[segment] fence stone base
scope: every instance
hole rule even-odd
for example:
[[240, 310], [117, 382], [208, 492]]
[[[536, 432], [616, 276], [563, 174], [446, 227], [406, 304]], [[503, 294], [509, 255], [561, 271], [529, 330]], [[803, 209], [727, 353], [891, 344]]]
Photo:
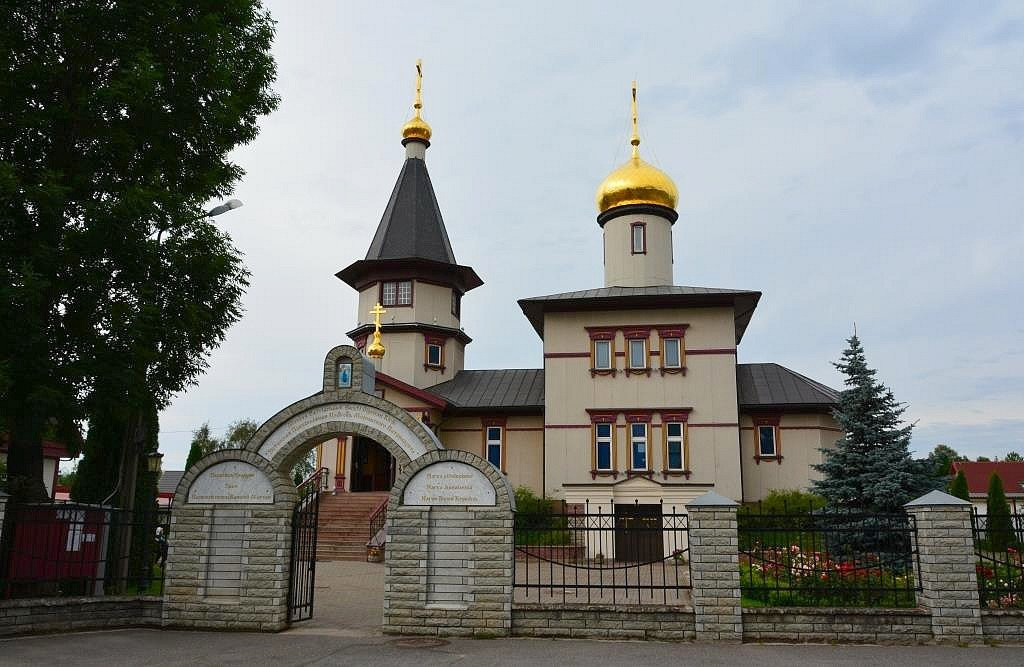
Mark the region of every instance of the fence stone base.
[[918, 609], [817, 608], [749, 608], [743, 610], [743, 642], [750, 642], [912, 644], [930, 642], [933, 638], [930, 615], [926, 610]]
[[681, 640], [695, 640], [695, 619], [693, 609], [658, 605], [603, 605], [571, 604], [555, 606], [544, 604], [517, 603], [512, 608], [512, 632], [513, 636], [606, 639]]
[[129, 596], [105, 597], [73, 597], [18, 599], [0, 601], [0, 637], [24, 634], [135, 627], [160, 627], [163, 601], [161, 597]]
[[996, 610], [982, 609], [981, 618], [985, 642], [1003, 642], [1020, 643], [1024, 642], [1024, 609], [1004, 609]]

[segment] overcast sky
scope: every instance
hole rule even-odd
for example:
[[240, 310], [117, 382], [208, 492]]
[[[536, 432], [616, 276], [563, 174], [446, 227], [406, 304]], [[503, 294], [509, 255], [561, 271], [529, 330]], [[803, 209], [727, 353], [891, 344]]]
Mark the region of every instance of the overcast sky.
[[922, 454], [941, 441], [972, 456], [1024, 451], [1024, 318], [1021, 314], [1024, 260], [1024, 4], [948, 2], [931, 4], [863, 3], [428, 3], [414, 3], [269, 2], [275, 20], [280, 109], [262, 121], [261, 136], [233, 156], [247, 171], [235, 194], [246, 206], [216, 219], [245, 254], [252, 276], [243, 320], [232, 328], [205, 376], [160, 416], [166, 469], [182, 468], [192, 430], [207, 421], [216, 433], [243, 416], [263, 421], [288, 404], [320, 389], [323, 355], [357, 322], [356, 294], [333, 274], [364, 255], [403, 162], [400, 128], [411, 112], [415, 59], [424, 59], [424, 114], [435, 134], [426, 158], [456, 257], [486, 281], [463, 301], [468, 368], [541, 367], [541, 343], [515, 303], [518, 298], [604, 285], [594, 194], [603, 177], [628, 156], [630, 81], [638, 78], [643, 156], [673, 176], [680, 192], [679, 219], [674, 228], [675, 284], [754, 289], [764, 294], [739, 350], [739, 362], [777, 362], [840, 389], [841, 379], [833, 368], [856, 321], [870, 361], [917, 423], [913, 447]]

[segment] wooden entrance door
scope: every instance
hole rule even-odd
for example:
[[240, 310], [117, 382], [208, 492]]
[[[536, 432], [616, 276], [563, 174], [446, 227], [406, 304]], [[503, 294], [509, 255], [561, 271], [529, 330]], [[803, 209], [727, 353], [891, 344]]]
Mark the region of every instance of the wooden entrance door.
[[624, 504], [615, 506], [615, 528], [616, 560], [621, 561], [646, 563], [661, 560], [664, 556], [664, 550], [662, 532], [662, 509], [660, 504]]
[[389, 491], [393, 483], [395, 472], [395, 460], [386, 449], [371, 439], [359, 436], [355, 438], [352, 459], [351, 481], [350, 490], [356, 492]]

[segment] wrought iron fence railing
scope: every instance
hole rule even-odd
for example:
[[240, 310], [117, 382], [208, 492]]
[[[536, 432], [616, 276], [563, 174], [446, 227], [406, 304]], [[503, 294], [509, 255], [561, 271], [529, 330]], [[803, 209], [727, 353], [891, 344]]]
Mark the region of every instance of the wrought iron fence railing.
[[613, 505], [609, 511], [544, 514], [516, 514], [514, 526], [515, 558], [514, 588], [516, 601], [628, 604], [683, 604], [687, 602], [690, 583], [687, 514], [659, 505]]
[[824, 510], [790, 514], [765, 514], [747, 506], [738, 513], [741, 591], [746, 606], [838, 606], [911, 607], [916, 605], [916, 591], [920, 590], [920, 567], [915, 519], [907, 514], [860, 514], [831, 512]]
[[976, 568], [980, 602], [983, 607], [994, 608], [1024, 608], [1024, 563], [1021, 558], [1024, 547], [1024, 514], [982, 515], [972, 510], [972, 528], [976, 560]]
[[167, 538], [170, 521], [170, 509], [128, 511], [117, 508], [70, 502], [58, 503], [14, 504], [7, 506], [0, 545], [0, 599], [57, 596], [162, 595], [168, 543]]

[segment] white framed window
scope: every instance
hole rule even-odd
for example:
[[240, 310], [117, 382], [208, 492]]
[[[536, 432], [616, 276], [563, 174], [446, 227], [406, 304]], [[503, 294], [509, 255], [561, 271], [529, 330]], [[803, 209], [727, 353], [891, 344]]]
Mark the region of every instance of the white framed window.
[[383, 306], [412, 306], [413, 294], [412, 281], [405, 280], [403, 281], [386, 281], [381, 284], [381, 290], [380, 301]]
[[613, 446], [612, 437], [612, 433], [613, 425], [609, 423], [600, 423], [595, 425], [595, 466], [597, 470], [608, 471], [613, 469], [613, 463], [612, 450]]
[[638, 471], [646, 471], [648, 467], [648, 426], [646, 423], [634, 423], [630, 425], [631, 443], [631, 469]]
[[777, 456], [777, 450], [776, 427], [772, 425], [760, 425], [757, 427], [758, 441], [758, 452], [760, 457], [773, 457]]
[[634, 369], [643, 369], [647, 368], [647, 341], [640, 339], [630, 339], [628, 342], [629, 358], [629, 368]]
[[490, 426], [486, 428], [486, 458], [491, 464], [500, 470], [502, 469], [502, 428], [498, 426]]
[[637, 222], [631, 224], [631, 254], [646, 254], [646, 224]]
[[663, 367], [667, 368], [681, 368], [681, 347], [679, 338], [666, 338], [661, 341], [662, 350], [661, 351]]
[[684, 442], [684, 424], [676, 422], [671, 422], [664, 425], [666, 432], [666, 470], [680, 471], [685, 469]]
[[598, 340], [594, 342], [594, 368], [598, 370], [608, 370], [612, 368], [612, 342], [608, 340]]
[[442, 350], [442, 345], [435, 343], [428, 343], [426, 347], [426, 362], [428, 366], [437, 367], [442, 366], [443, 357]]

